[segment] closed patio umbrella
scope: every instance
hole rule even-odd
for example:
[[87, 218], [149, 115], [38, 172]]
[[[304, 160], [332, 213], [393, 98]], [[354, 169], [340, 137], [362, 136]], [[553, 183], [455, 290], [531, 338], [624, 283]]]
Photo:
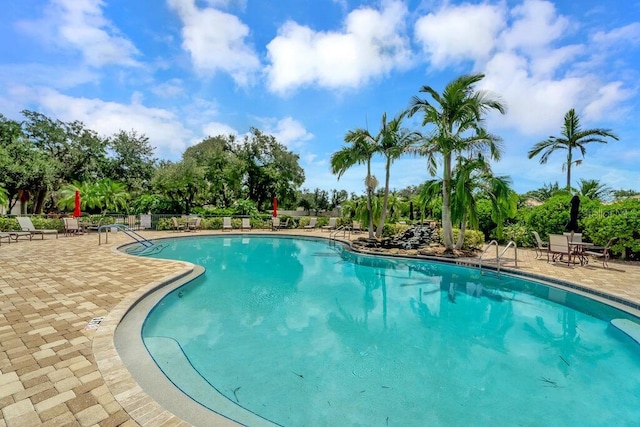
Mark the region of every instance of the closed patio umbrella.
[[410, 207], [409, 218], [412, 223], [414, 219], [414, 213], [413, 202], [410, 202]]
[[80, 194], [79, 190], [76, 190], [75, 193], [74, 207], [74, 211], [73, 216], [77, 218], [81, 216], [81, 206], [80, 208], [81, 203]]
[[273, 199], [273, 215], [272, 215], [274, 218], [277, 217], [277, 199], [275, 196]]
[[570, 231], [573, 236], [573, 233], [578, 231], [578, 222], [577, 224], [580, 202], [580, 198], [576, 192], [571, 200], [570, 219], [565, 227], [566, 231]]

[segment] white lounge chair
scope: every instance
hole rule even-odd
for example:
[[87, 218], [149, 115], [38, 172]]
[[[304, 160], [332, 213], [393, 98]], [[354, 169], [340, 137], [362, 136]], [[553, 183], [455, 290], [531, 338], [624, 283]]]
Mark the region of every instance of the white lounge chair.
[[53, 229], [36, 229], [29, 217], [17, 217], [18, 222], [22, 230], [29, 232], [33, 235], [40, 235], [43, 240], [45, 234], [51, 235], [55, 234], [57, 240], [58, 236], [58, 231]]
[[280, 218], [277, 217], [273, 217], [272, 220], [272, 231], [278, 231], [280, 228]]
[[241, 231], [247, 230], [251, 230], [250, 218], [242, 218]]
[[333, 217], [332, 217], [329, 219], [329, 223], [326, 225], [321, 227], [322, 230], [325, 230], [330, 231], [335, 229], [337, 225], [337, 218]]
[[230, 231], [233, 229], [231, 219], [231, 217], [223, 217], [222, 231]]
[[303, 227], [308, 231], [310, 231], [316, 228], [317, 224], [317, 217], [311, 217], [310, 220], [309, 224]]

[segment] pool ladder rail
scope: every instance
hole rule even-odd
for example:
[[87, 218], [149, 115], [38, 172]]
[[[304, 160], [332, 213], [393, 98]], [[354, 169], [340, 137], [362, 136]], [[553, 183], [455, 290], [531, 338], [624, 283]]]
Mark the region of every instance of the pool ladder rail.
[[350, 227], [346, 225], [342, 225], [331, 231], [329, 236], [330, 240], [336, 240], [339, 233], [342, 232], [343, 234], [343, 238], [347, 238], [347, 234], [348, 232], [348, 237], [350, 240], [351, 232], [351, 227]]
[[514, 255], [515, 267], [517, 267], [518, 260], [517, 253], [517, 244], [513, 241], [509, 241], [505, 248], [499, 253], [499, 246], [497, 240], [492, 240], [482, 253], [479, 258], [479, 262], [478, 263], [480, 271], [482, 271], [483, 262], [483, 258], [494, 245], [496, 250], [496, 255], [495, 259], [486, 259], [487, 261], [491, 260], [495, 260], [497, 264], [497, 270], [498, 274], [500, 273], [501, 263], [502, 259], [509, 248], [513, 247], [514, 251]]
[[101, 243], [102, 231], [105, 231], [105, 243], [108, 243], [108, 238], [109, 232], [113, 229], [120, 230], [126, 235], [130, 237], [138, 243], [140, 243], [143, 247], [148, 248], [154, 245], [153, 242], [145, 238], [135, 231], [129, 227], [125, 225], [121, 224], [111, 224], [107, 225], [103, 225], [98, 228], [99, 246]]

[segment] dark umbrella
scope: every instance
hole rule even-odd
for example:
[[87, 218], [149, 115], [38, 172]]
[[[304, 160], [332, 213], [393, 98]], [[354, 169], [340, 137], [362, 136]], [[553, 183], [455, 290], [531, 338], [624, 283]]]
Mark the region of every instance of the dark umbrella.
[[74, 211], [73, 216], [76, 217], [80, 217], [81, 215], [81, 210], [80, 205], [81, 203], [80, 194], [79, 190], [76, 190], [75, 193], [74, 207]]
[[414, 217], [414, 213], [413, 202], [410, 202], [410, 208], [409, 218], [413, 223]]
[[565, 226], [566, 231], [574, 232], [578, 232], [578, 225], [577, 220], [579, 211], [580, 199], [577, 193], [576, 193], [571, 200], [570, 218], [569, 222]]

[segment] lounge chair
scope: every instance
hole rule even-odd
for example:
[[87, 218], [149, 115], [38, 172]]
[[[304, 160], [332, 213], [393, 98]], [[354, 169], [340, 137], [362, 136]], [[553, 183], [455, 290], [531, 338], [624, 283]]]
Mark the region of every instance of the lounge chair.
[[272, 220], [272, 231], [278, 231], [280, 228], [280, 218], [277, 217], [273, 217]]
[[569, 244], [569, 237], [565, 235], [549, 234], [548, 255], [552, 261], [562, 260], [567, 255], [567, 266], [571, 263], [573, 252]]
[[352, 224], [351, 231], [354, 233], [358, 233], [362, 232], [362, 230], [361, 223], [358, 221], [353, 221]]
[[603, 268], [608, 268], [608, 261], [610, 257], [610, 252], [611, 246], [617, 242], [619, 238], [615, 237], [610, 239], [605, 247], [599, 246], [593, 246], [588, 249], [583, 251], [583, 255], [589, 255], [597, 258], [601, 258], [603, 262]]
[[310, 220], [309, 224], [303, 227], [308, 231], [310, 231], [316, 228], [317, 224], [317, 217], [311, 217]]
[[5, 239], [7, 243], [11, 243], [11, 234], [3, 232], [0, 232], [0, 245], [1, 247], [2, 240]]
[[65, 236], [73, 234], [75, 235], [84, 233], [83, 232], [83, 231], [79, 224], [79, 222], [77, 218], [63, 218], [64, 224], [64, 234]]
[[57, 240], [58, 236], [58, 231], [53, 229], [36, 229], [29, 217], [16, 217], [17, 220], [20, 226], [22, 231], [26, 231], [34, 235], [40, 235], [43, 240], [46, 233], [47, 234], [51, 235], [55, 234]]
[[194, 232], [202, 228], [202, 227], [201, 223], [202, 219], [201, 217], [196, 217], [194, 218], [190, 218], [187, 224], [187, 231], [194, 231]]
[[241, 229], [241, 231], [245, 230], [251, 230], [250, 218], [242, 218]]
[[231, 217], [223, 217], [222, 232], [223, 230], [223, 232], [227, 230], [231, 231], [233, 227], [232, 226]]
[[184, 231], [185, 227], [185, 225], [178, 222], [177, 218], [173, 217], [171, 218], [172, 222], [172, 227], [174, 231]]
[[547, 259], [549, 262], [548, 253], [548, 245], [542, 241], [538, 232], [534, 231], [532, 232], [536, 240], [536, 245], [535, 249], [536, 253], [536, 259], [538, 259], [543, 253], [547, 253]]
[[329, 223], [326, 225], [321, 227], [322, 230], [325, 230], [330, 231], [335, 229], [337, 224], [337, 218], [333, 217], [332, 216], [329, 220]]

